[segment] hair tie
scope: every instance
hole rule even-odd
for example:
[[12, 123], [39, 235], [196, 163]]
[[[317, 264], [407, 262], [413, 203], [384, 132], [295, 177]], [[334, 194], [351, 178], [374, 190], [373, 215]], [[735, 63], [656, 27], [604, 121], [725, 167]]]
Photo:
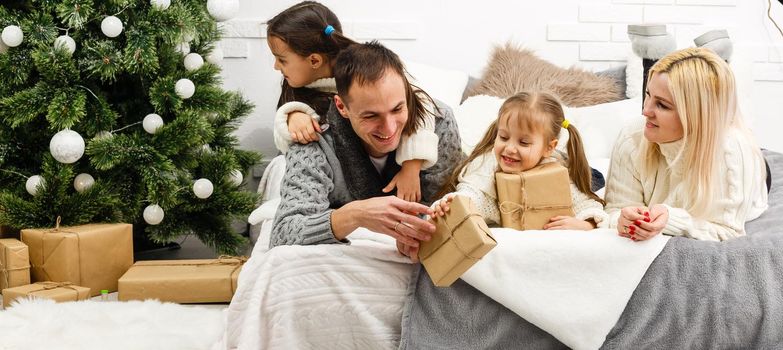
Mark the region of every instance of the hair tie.
[[570, 124], [569, 120], [565, 119], [564, 119], [561, 125], [563, 129], [564, 128], [566, 129], [568, 128]]
[[324, 28], [324, 32], [326, 36], [330, 36], [335, 30], [333, 26], [331, 25], [327, 25], [325, 29]]

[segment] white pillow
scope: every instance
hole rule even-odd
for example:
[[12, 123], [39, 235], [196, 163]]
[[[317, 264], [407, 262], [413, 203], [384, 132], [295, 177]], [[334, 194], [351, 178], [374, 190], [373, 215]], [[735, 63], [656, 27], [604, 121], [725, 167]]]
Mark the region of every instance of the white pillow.
[[445, 69], [410, 61], [406, 61], [405, 65], [408, 72], [412, 77], [411, 83], [418, 86], [426, 92], [432, 97], [446, 104], [453, 109], [460, 105], [464, 90], [467, 86], [469, 78], [468, 74], [462, 71]]
[[[631, 121], [640, 118], [641, 112], [641, 97], [585, 107], [571, 108], [567, 106], [564, 110], [566, 118], [575, 126], [582, 136], [585, 152], [588, 159], [606, 159], [610, 158], [613, 145], [621, 129]], [[489, 126], [497, 117], [498, 112], [504, 100], [495, 96], [477, 95], [469, 98], [454, 110], [462, 142], [463, 151], [469, 154], [483, 136]], [[567, 133], [562, 134], [557, 148], [564, 151], [568, 137]]]

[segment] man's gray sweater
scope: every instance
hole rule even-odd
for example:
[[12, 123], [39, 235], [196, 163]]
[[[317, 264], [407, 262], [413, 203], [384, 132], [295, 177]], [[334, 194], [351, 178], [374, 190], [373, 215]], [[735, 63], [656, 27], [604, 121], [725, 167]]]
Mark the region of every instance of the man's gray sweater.
[[[331, 212], [352, 201], [387, 195], [381, 191], [401, 168], [394, 161], [394, 152], [390, 153], [382, 173], [378, 173], [361, 142], [347, 119], [343, 118], [332, 104], [326, 118], [331, 127], [322, 133], [319, 141], [306, 144], [293, 144], [286, 155], [286, 170], [281, 189], [281, 203], [276, 214], [270, 240], [270, 247], [281, 245], [339, 243], [334, 236], [331, 226]], [[464, 156], [456, 122], [450, 108], [442, 103], [437, 103], [439, 115], [436, 119], [435, 133], [439, 136], [437, 163], [428, 169], [422, 170], [420, 174], [423, 203], [428, 204], [438, 198], [433, 198]]]

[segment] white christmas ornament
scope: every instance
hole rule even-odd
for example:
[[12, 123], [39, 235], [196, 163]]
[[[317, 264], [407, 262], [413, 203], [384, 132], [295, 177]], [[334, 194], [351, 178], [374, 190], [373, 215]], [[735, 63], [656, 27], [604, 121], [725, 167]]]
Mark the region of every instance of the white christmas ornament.
[[55, 40], [54, 44], [55, 48], [61, 48], [66, 50], [69, 54], [73, 54], [75, 52], [76, 46], [74, 39], [67, 35], [62, 35], [64, 36], [60, 36]]
[[65, 164], [70, 164], [79, 160], [84, 153], [85, 147], [84, 138], [76, 132], [69, 129], [64, 129], [54, 135], [50, 141], [49, 149], [53, 157], [58, 161]]
[[224, 57], [224, 54], [222, 49], [216, 47], [216, 48], [213, 49], [211, 53], [206, 56], [206, 61], [213, 64], [218, 65], [221, 63]]
[[187, 79], [181, 79], [176, 82], [175, 87], [175, 91], [178, 96], [184, 99], [187, 99], [193, 96], [195, 91], [195, 85], [191, 80]]
[[162, 208], [157, 204], [153, 204], [146, 207], [143, 212], [143, 217], [146, 222], [151, 225], [156, 225], [163, 221], [164, 216], [164, 212]]
[[76, 176], [73, 184], [76, 191], [80, 193], [92, 187], [95, 181], [93, 177], [89, 174], [85, 173], [81, 173]]
[[119, 36], [122, 32], [123, 28], [123, 24], [121, 20], [114, 16], [107, 16], [102, 20], [101, 25], [101, 30], [107, 37], [112, 38]]
[[187, 42], [182, 42], [176, 46], [175, 49], [175, 50], [179, 52], [183, 55], [186, 55], [190, 53], [190, 44]]
[[220, 22], [228, 20], [234, 17], [238, 11], [239, 7], [239, 0], [207, 0], [207, 9], [209, 13], [216, 21]]
[[155, 134], [159, 128], [163, 126], [164, 122], [161, 116], [155, 113], [151, 113], [144, 117], [142, 124], [145, 131], [151, 134]]
[[234, 169], [229, 176], [229, 181], [235, 185], [238, 186], [242, 184], [243, 180], [243, 175], [241, 171], [236, 169]]
[[154, 7], [159, 10], [164, 10], [168, 9], [172, 1], [168, 0], [150, 0], [150, 4]]
[[13, 25], [9, 25], [3, 29], [1, 37], [3, 42], [9, 47], [14, 47], [18, 46], [22, 43], [24, 35], [20, 27]]
[[39, 188], [43, 188], [45, 185], [45, 180], [39, 175], [33, 175], [28, 178], [26, 182], [26, 188], [27, 192], [34, 196], [38, 193]]
[[188, 31], [183, 34], [183, 41], [188, 43], [193, 41], [195, 38], [195, 34], [191, 32]]
[[196, 180], [193, 186], [193, 190], [195, 194], [198, 198], [204, 199], [210, 197], [213, 192], [214, 188], [212, 183], [210, 180], [203, 178]]
[[198, 54], [196, 53], [190, 53], [185, 56], [184, 61], [184, 65], [186, 69], [186, 70], [191, 71], [197, 70], [203, 66], [204, 62], [203, 58]]

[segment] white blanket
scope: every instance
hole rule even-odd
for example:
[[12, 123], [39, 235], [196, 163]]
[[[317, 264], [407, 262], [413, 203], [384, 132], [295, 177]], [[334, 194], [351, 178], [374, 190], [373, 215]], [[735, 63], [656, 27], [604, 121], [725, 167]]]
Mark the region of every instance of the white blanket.
[[604, 229], [584, 232], [564, 231], [518, 231], [510, 229], [491, 229], [499, 244], [461, 277], [465, 281], [533, 324], [549, 333], [568, 346], [574, 349], [598, 349], [619, 318], [636, 287], [653, 261], [664, 247], [670, 237], [659, 235], [650, 241], [636, 242], [618, 236], [616, 230]]
[[400, 339], [402, 311], [413, 266], [409, 260], [398, 253], [391, 237], [360, 229], [351, 235], [352, 245], [281, 246], [264, 253], [262, 248], [255, 251], [240, 273], [237, 291], [228, 309], [225, 343], [227, 349], [302, 349], [395, 349]]

